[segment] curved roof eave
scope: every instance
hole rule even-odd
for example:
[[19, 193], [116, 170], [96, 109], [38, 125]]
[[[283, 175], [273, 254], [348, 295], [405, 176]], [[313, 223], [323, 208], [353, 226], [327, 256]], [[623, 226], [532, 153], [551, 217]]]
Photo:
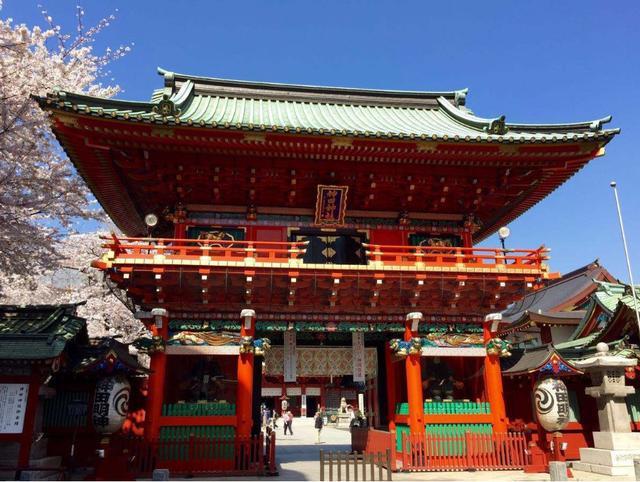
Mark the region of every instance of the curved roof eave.
[[506, 122], [505, 116], [501, 116], [496, 118], [482, 118], [465, 111], [454, 105], [444, 97], [439, 97], [437, 100], [442, 110], [455, 120], [462, 123], [467, 126], [485, 132], [491, 130], [497, 123], [502, 123], [507, 130], [541, 131], [544, 132], [549, 131], [553, 132], [582, 130], [594, 132], [601, 132], [607, 134], [619, 134], [620, 128], [608, 129], [602, 129], [602, 125], [610, 122], [613, 119], [611, 115], [595, 120], [571, 123], [535, 124], [514, 123]]

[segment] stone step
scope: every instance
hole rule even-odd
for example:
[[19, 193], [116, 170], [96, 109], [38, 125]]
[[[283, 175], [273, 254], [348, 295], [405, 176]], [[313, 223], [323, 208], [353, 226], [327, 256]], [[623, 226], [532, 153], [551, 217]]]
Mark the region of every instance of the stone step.
[[607, 466], [626, 466], [633, 467], [633, 459], [636, 457], [640, 457], [640, 450], [610, 450], [594, 448], [580, 448], [580, 461], [585, 463], [602, 465]]
[[576, 461], [572, 463], [572, 468], [578, 471], [588, 472], [612, 476], [635, 476], [633, 466], [610, 466], [588, 463], [580, 461]]

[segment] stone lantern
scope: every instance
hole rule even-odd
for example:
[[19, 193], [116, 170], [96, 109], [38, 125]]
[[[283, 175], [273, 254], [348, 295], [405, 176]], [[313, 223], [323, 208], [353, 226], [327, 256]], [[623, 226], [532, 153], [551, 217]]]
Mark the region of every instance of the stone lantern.
[[631, 421], [625, 400], [626, 396], [635, 393], [635, 388], [625, 385], [625, 368], [637, 365], [637, 360], [608, 354], [608, 347], [606, 343], [598, 343], [595, 356], [573, 364], [590, 376], [593, 386], [586, 388], [585, 393], [596, 399], [598, 409], [599, 431], [593, 433], [594, 448], [580, 448], [580, 461], [573, 464], [574, 469], [609, 475], [634, 475], [633, 459], [640, 456], [640, 433], [631, 432]]

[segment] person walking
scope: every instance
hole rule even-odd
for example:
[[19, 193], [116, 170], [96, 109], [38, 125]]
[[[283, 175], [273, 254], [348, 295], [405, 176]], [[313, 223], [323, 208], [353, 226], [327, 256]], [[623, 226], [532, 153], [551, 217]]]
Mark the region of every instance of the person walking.
[[323, 407], [320, 407], [320, 408], [316, 413], [314, 417], [314, 426], [317, 430], [317, 444], [320, 444], [320, 437], [321, 433], [324, 423], [324, 411]]
[[287, 410], [284, 414], [283, 416], [284, 428], [284, 434], [286, 437], [287, 433], [287, 428], [291, 436], [293, 436], [292, 427], [293, 415], [291, 411]]

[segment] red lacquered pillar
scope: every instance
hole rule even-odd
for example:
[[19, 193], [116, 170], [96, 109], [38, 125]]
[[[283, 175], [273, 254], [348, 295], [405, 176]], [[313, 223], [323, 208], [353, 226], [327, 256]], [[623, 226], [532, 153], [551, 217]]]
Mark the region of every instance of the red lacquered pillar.
[[[150, 370], [146, 405], [145, 424], [145, 439], [152, 441], [158, 439], [160, 428], [160, 418], [162, 414], [162, 407], [164, 399], [164, 395], [166, 374], [167, 356], [164, 351], [158, 351], [150, 354]], [[168, 336], [168, 326], [169, 322], [167, 309], [157, 308], [151, 311], [153, 321], [150, 327], [153, 336], [161, 336], [166, 343]]]
[[[405, 363], [407, 382], [407, 397], [409, 412], [408, 420], [411, 433], [422, 434], [425, 430], [422, 386], [421, 365], [420, 366], [421, 353], [407, 355]], [[423, 318], [422, 313], [418, 312], [408, 313], [406, 320], [404, 337], [405, 341], [409, 341], [418, 335], [418, 324]]]
[[[499, 357], [498, 355], [490, 355], [486, 354], [484, 362], [484, 371], [485, 393], [490, 406], [493, 428], [494, 433], [507, 433], [507, 421], [503, 390], [502, 378]], [[491, 332], [491, 321], [486, 320], [483, 325], [483, 334], [485, 346], [496, 334]]]
[[[237, 426], [236, 435], [242, 437], [247, 437], [251, 436], [252, 420], [253, 371], [254, 369], [254, 353], [247, 353], [239, 354], [238, 359], [237, 374], [238, 386], [237, 384], [236, 406]], [[255, 333], [255, 311], [250, 309], [244, 309], [241, 313], [241, 336], [249, 336], [254, 337]]]
[[388, 342], [385, 343], [385, 362], [387, 405], [387, 409], [388, 431], [394, 431], [396, 427], [396, 423], [395, 419], [397, 399], [396, 398], [396, 383], [395, 372], [393, 362], [393, 356]]
[[18, 456], [18, 467], [25, 467], [29, 465], [30, 456], [38, 402], [39, 391], [41, 380], [37, 367], [32, 365], [31, 368], [31, 374], [29, 378], [29, 383], [26, 407], [24, 418], [22, 433], [19, 438], [20, 446]]

